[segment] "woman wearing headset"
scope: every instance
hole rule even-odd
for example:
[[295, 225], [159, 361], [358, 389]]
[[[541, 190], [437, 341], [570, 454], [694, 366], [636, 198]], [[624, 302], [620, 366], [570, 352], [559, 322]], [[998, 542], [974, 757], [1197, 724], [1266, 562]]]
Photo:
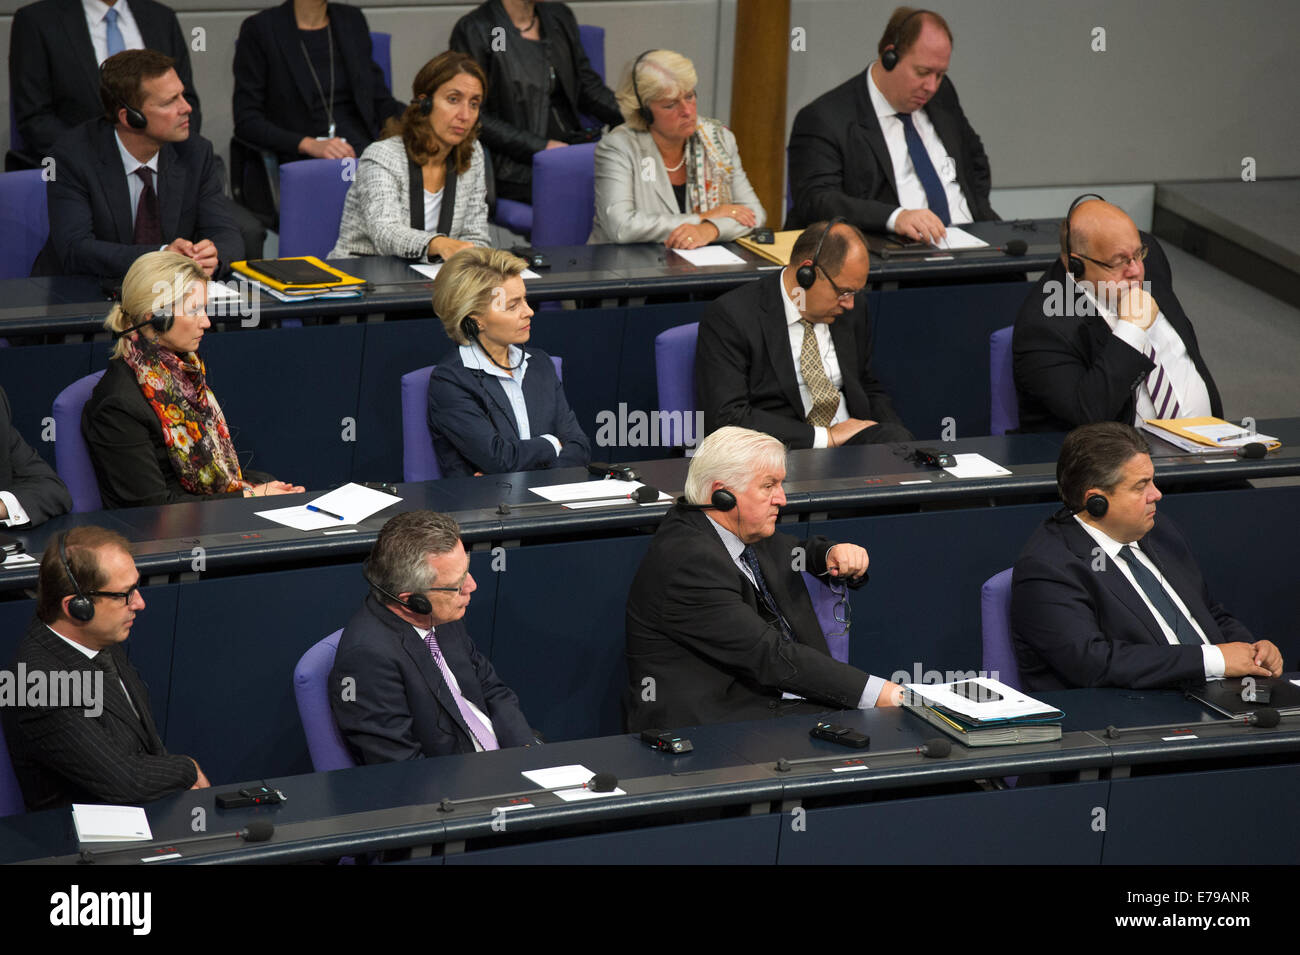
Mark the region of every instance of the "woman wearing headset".
[[82, 429], [93, 463], [105, 508], [155, 505], [220, 497], [277, 495], [302, 492], [305, 488], [274, 480], [270, 475], [242, 470], [234, 449], [225, 418], [206, 377], [206, 366], [196, 353], [209, 321], [206, 313], [207, 277], [193, 259], [161, 250], [137, 258], [123, 280], [121, 304], [115, 305], [103, 323], [117, 338], [109, 365], [83, 409]]
[[590, 460], [590, 444], [567, 401], [550, 357], [538, 348], [523, 348], [529, 338], [533, 313], [526, 301], [522, 274], [527, 263], [503, 250], [471, 249], [460, 252], [444, 265], [434, 281], [433, 306], [449, 337], [458, 346], [442, 358], [430, 377], [428, 423], [444, 477], [520, 471], [552, 467], [582, 467]]

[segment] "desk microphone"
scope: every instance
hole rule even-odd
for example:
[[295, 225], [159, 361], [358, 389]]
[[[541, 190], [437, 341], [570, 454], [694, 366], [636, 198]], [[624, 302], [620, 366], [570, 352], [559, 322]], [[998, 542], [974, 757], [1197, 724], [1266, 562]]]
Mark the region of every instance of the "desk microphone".
[[[499, 504], [496, 513], [502, 515], [507, 515], [517, 511], [545, 507], [552, 507], [601, 502], [623, 504], [631, 502], [638, 505], [656, 503], [661, 495], [658, 489], [649, 485], [643, 485], [626, 495], [610, 495], [564, 501], [553, 501], [531, 502], [513, 505], [504, 501]], [[672, 503], [666, 500], [665, 504]]]
[[1230, 725], [1254, 725], [1264, 729], [1276, 727], [1280, 723], [1281, 715], [1277, 709], [1270, 707], [1263, 707], [1256, 711], [1245, 715], [1222, 721], [1181, 723], [1119, 728], [1112, 725], [1106, 727], [1105, 736], [1110, 739], [1118, 739], [1122, 734], [1157, 731], [1193, 729], [1202, 729]]
[[780, 772], [787, 772], [795, 766], [827, 762], [843, 762], [847, 759], [863, 759], [899, 755], [913, 755], [917, 754], [931, 758], [943, 758], [949, 755], [952, 749], [951, 742], [945, 738], [935, 737], [916, 747], [881, 751], [873, 753], [866, 752], [860, 757], [848, 757], [841, 755], [810, 757], [795, 759], [779, 759], [773, 767]]
[[457, 805], [490, 801], [499, 801], [518, 797], [578, 789], [584, 789], [599, 793], [611, 793], [618, 787], [618, 778], [612, 773], [596, 773], [587, 782], [577, 786], [572, 784], [482, 796], [458, 799], [443, 798], [437, 806], [439, 812], [452, 812]]
[[1247, 459], [1257, 459], [1265, 457], [1267, 453], [1267, 449], [1266, 445], [1260, 442], [1250, 442], [1236, 449], [1236, 457]]
[[238, 838], [249, 843], [268, 841], [274, 833], [274, 825], [269, 819], [255, 819], [239, 831], [194, 836], [176, 840], [166, 841], [156, 840], [148, 843], [117, 846], [110, 849], [83, 849], [80, 854], [81, 863], [93, 864], [98, 856], [117, 855], [124, 853], [134, 853], [173, 849], [180, 846], [221, 839]]

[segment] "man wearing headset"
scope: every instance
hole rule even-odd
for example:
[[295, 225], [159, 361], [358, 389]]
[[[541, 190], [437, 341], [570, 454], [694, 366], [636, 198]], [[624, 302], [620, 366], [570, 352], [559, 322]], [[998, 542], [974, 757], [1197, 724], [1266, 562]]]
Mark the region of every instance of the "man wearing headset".
[[726, 426], [703, 440], [691, 461], [683, 500], [665, 516], [631, 586], [626, 612], [627, 722], [631, 731], [857, 708], [898, 705], [901, 687], [831, 658], [800, 570], [854, 587], [865, 584], [869, 557], [862, 547], [817, 537], [802, 541], [775, 531], [779, 510], [784, 504], [785, 448], [776, 438], [746, 429]]
[[747, 284], [715, 300], [700, 322], [695, 369], [696, 387], [706, 434], [727, 424], [767, 432], [794, 449], [911, 440], [882, 385], [874, 377], [871, 366], [872, 335], [866, 308], [865, 291], [870, 262], [867, 246], [859, 230], [841, 220], [812, 223], [795, 241], [788, 266], [781, 272]]
[[[76, 802], [132, 804], [154, 800], [174, 791], [209, 787], [209, 783], [194, 758], [167, 753], [153, 720], [147, 689], [123, 649], [138, 614], [146, 605], [139, 588], [140, 578], [124, 539], [112, 532], [89, 524], [53, 538], [44, 552], [38, 577], [36, 615], [18, 649], [14, 671], [22, 667], [28, 677], [25, 705], [3, 707], [5, 735], [28, 810], [39, 810]], [[48, 674], [45, 699], [34, 699], [33, 673]]]
[[513, 691], [500, 680], [490, 662], [477, 651], [462, 620], [476, 586], [455, 520], [431, 511], [411, 511], [392, 518], [383, 527], [363, 570], [372, 590], [341, 636], [330, 680], [332, 713], [357, 763], [368, 764], [530, 745], [536, 741]]
[[1061, 255], [1022, 303], [1013, 334], [1013, 363], [1022, 432], [1063, 431], [1091, 422], [1112, 421], [1138, 425], [1145, 419], [1224, 415], [1219, 393], [1201, 353], [1191, 323], [1173, 291], [1170, 264], [1154, 237], [1140, 232], [1126, 212], [1091, 193], [1073, 200], [1060, 228]]
[[120, 281], [134, 260], [146, 252], [167, 249], [193, 258], [209, 276], [228, 269], [230, 262], [244, 258], [244, 244], [235, 218], [233, 203], [225, 195], [210, 141], [190, 131], [191, 104], [184, 98], [185, 88], [170, 57], [152, 50], [126, 50], [104, 60], [100, 73], [100, 94], [105, 116], [81, 125], [59, 139], [52, 153], [54, 162], [48, 188], [50, 238], [34, 264], [33, 275], [86, 274]]
[[1058, 490], [1065, 507], [1037, 528], [1014, 567], [1011, 604], [1011, 628], [1023, 686], [1030, 691], [1099, 686], [1150, 688], [1185, 684], [1223, 677], [1277, 677], [1283, 669], [1280, 651], [1270, 640], [1255, 640], [1247, 628], [1213, 600], [1184, 538], [1168, 516], [1156, 518], [1156, 505], [1160, 498], [1146, 440], [1128, 424], [1104, 422], [1079, 427], [1066, 436], [1057, 464]]
[[933, 242], [946, 236], [946, 225], [998, 219], [989, 202], [991, 171], [982, 143], [965, 116], [952, 83], [947, 76], [954, 41], [945, 19], [933, 12], [901, 6], [894, 11], [878, 43], [879, 58], [864, 71], [800, 109], [793, 125], [788, 149], [793, 203], [785, 228], [801, 228], [816, 220], [840, 216], [867, 232], [892, 232], [910, 240]]

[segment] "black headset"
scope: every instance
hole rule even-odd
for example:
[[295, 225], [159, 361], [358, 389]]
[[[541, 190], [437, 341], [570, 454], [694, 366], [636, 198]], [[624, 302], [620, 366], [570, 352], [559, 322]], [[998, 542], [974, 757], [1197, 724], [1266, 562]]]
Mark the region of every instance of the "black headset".
[[1104, 517], [1108, 510], [1108, 499], [1100, 493], [1096, 493], [1088, 496], [1082, 509], [1095, 519], [1100, 519]]
[[709, 504], [696, 504], [689, 502], [683, 497], [676, 502], [679, 507], [689, 510], [710, 510], [729, 511], [735, 509], [737, 502], [735, 495], [729, 490], [723, 487], [712, 492]]
[[890, 41], [890, 46], [880, 56], [882, 67], [887, 71], [891, 71], [897, 67], [900, 57], [896, 47], [901, 37], [904, 27], [912, 18], [930, 11], [917, 9], [903, 19], [893, 33], [893, 37]]
[[372, 588], [413, 613], [426, 616], [432, 614], [432, 605], [425, 593], [412, 593], [405, 600], [377, 584], [370, 576], [367, 571], [363, 569], [363, 575]]
[[637, 81], [637, 67], [642, 60], [651, 53], [655, 52], [656, 48], [652, 48], [641, 53], [634, 62], [631, 73], [632, 84], [637, 103], [636, 113], [645, 123], [648, 128], [654, 124], [653, 111], [643, 102]]
[[113, 333], [113, 339], [119, 339], [147, 325], [153, 328], [156, 333], [165, 334], [173, 327], [175, 318], [173, 308], [169, 306], [159, 308], [145, 320]]
[[413, 105], [415, 105], [423, 116], [427, 116], [431, 115], [433, 108], [433, 100], [431, 95], [420, 94]]
[[811, 265], [802, 265], [797, 269], [795, 274], [796, 282], [801, 289], [808, 290], [815, 284], [820, 253], [825, 239], [834, 225], [847, 221], [844, 217], [836, 216], [829, 221], [818, 240]]
[[68, 604], [68, 613], [73, 619], [84, 623], [92, 620], [95, 614], [94, 602], [83, 593], [76, 578], [72, 571], [66, 555], [66, 542], [68, 534], [66, 532], [59, 536], [59, 555], [64, 570], [74, 590], [74, 595]]
[[1067, 266], [1070, 275], [1077, 281], [1081, 280], [1085, 273], [1086, 267], [1083, 259], [1073, 253], [1072, 247], [1071, 226], [1072, 215], [1076, 207], [1082, 202], [1088, 199], [1094, 198], [1105, 202], [1104, 197], [1094, 193], [1086, 193], [1075, 198], [1072, 202], [1065, 217]]
[[104, 66], [107, 62], [107, 58], [100, 67], [100, 87], [109, 97], [113, 101], [126, 111], [126, 120], [129, 127], [136, 130], [144, 130], [148, 125], [148, 120], [141, 110], [130, 105], [120, 98], [108, 87], [103, 78]]

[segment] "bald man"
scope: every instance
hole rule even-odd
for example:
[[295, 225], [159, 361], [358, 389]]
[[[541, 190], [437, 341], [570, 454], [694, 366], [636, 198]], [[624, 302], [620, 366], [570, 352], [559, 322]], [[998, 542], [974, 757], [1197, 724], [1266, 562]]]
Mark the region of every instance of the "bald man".
[[1223, 415], [1219, 392], [1201, 354], [1192, 325], [1173, 291], [1170, 264], [1154, 237], [1140, 232], [1125, 211], [1099, 198], [1077, 198], [1060, 226], [1061, 255], [1022, 304], [1013, 335], [1014, 372], [1022, 432], [1065, 431], [1086, 424], [1108, 420], [1138, 426], [1143, 419]]

